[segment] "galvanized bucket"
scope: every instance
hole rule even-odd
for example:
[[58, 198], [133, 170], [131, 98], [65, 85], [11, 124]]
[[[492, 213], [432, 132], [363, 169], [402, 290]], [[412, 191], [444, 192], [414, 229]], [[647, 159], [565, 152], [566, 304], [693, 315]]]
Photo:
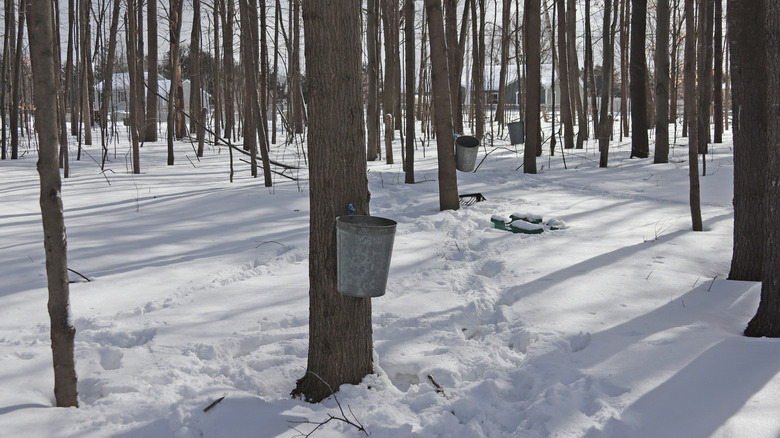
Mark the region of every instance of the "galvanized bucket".
[[366, 298], [384, 296], [387, 282], [396, 226], [396, 222], [389, 219], [371, 216], [355, 215], [337, 217], [337, 290], [342, 294], [355, 297]]
[[477, 138], [470, 136], [458, 136], [456, 139], [456, 169], [460, 171], [467, 172], [473, 171], [475, 167], [479, 143]]
[[516, 122], [512, 122], [507, 124], [510, 138], [510, 144], [514, 145], [519, 144], [525, 143], [524, 124], [523, 120]]

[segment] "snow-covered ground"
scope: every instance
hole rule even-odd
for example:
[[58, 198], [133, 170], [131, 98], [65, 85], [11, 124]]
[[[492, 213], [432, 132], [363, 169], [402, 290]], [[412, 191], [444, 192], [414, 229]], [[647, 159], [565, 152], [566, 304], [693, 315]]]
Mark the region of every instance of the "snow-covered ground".
[[[564, 155], [540, 157], [538, 175], [522, 174], [523, 155], [503, 140], [480, 149], [476, 173], [459, 173], [460, 193], [482, 193], [487, 200], [453, 211], [438, 212], [435, 144], [417, 152], [417, 185], [404, 185], [400, 164], [368, 163], [372, 214], [398, 221], [387, 294], [373, 300], [375, 371], [359, 385], [341, 387], [336, 397], [315, 406], [288, 396], [306, 368], [308, 309], [308, 190], [305, 169], [290, 173], [298, 182], [275, 176], [275, 187], [268, 189], [236, 158], [236, 177], [230, 184], [227, 149], [210, 147], [199, 161], [188, 143], [177, 146], [177, 165], [165, 166], [165, 143], [147, 144], [141, 150], [142, 175], [128, 174], [127, 142], [122, 140], [102, 173], [93, 159], [71, 160], [72, 176], [63, 185], [70, 267], [92, 281], [72, 275], [71, 312], [75, 327], [80, 409], [53, 409], [53, 386], [35, 150], [30, 150], [19, 160], [0, 163], [0, 435], [10, 437], [290, 437], [309, 433], [331, 415], [340, 417], [339, 404], [374, 437], [776, 437], [780, 432], [780, 349], [776, 340], [743, 338], [741, 332], [757, 307], [761, 284], [726, 281], [731, 256], [733, 159], [730, 143], [714, 146], [701, 187], [705, 232], [691, 232], [688, 198], [687, 147], [674, 145], [669, 165], [628, 158], [630, 144], [613, 142], [608, 169], [600, 169], [595, 145]], [[565, 222], [565, 228], [532, 235], [493, 229], [491, 216], [530, 213]], [[317, 429], [312, 436], [365, 436], [353, 426], [334, 420]], [[294, 145], [273, 150], [280, 162], [304, 165]], [[87, 151], [98, 158], [97, 145]]]

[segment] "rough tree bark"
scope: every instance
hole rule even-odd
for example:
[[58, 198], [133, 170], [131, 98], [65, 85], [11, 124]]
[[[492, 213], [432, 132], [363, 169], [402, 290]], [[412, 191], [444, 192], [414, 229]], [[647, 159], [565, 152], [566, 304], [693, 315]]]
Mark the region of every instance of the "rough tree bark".
[[[767, 134], [769, 163], [767, 177], [766, 206], [766, 242], [764, 252], [764, 264], [760, 303], [756, 314], [749, 323], [745, 331], [746, 336], [761, 337], [780, 337], [780, 89], [776, 86], [766, 88]], [[774, 0], [765, 0], [766, 20], [766, 71], [767, 83], [780, 84], [780, 5]]]
[[524, 151], [524, 173], [537, 174], [536, 163], [537, 152], [541, 150], [540, 129], [541, 72], [540, 68], [541, 62], [541, 7], [540, 0], [525, 0], [524, 7], [524, 16], [525, 32], [524, 45], [526, 56], [527, 75], [526, 90], [526, 105], [525, 109], [527, 130]]
[[167, 143], [168, 147], [167, 162], [168, 165], [174, 165], [174, 153], [173, 144], [175, 132], [176, 112], [176, 107], [174, 103], [177, 90], [177, 85], [180, 79], [179, 59], [180, 47], [180, 39], [182, 24], [182, 12], [184, 0], [171, 0], [171, 6], [170, 11], [171, 15], [169, 25], [171, 61], [171, 69], [172, 75], [169, 93], [167, 124]]
[[[600, 123], [596, 133], [599, 143], [600, 158], [599, 167], [608, 168], [609, 143], [612, 129], [612, 117], [609, 113], [609, 108], [610, 90], [612, 86], [611, 81], [614, 55], [613, 52], [613, 40], [609, 35], [608, 30], [610, 26], [610, 15], [612, 11], [612, 0], [605, 0], [603, 19], [602, 51], [603, 57], [600, 111], [599, 118]], [[623, 103], [622, 106], [625, 106], [625, 99], [622, 99]]]
[[438, 159], [438, 173], [440, 210], [457, 210], [460, 206], [458, 194], [457, 179], [453, 146], [453, 130], [449, 92], [450, 88], [448, 72], [448, 65], [441, 0], [425, 0], [426, 11], [428, 18], [428, 29], [430, 45], [431, 69], [431, 78], [434, 112], [434, 121], [437, 145]]
[[762, 1], [748, 0], [730, 0], [727, 4], [728, 35], [730, 44], [731, 68], [734, 158], [734, 224], [733, 251], [729, 279], [748, 281], [761, 281], [764, 263], [766, 178], [756, 177], [767, 173], [768, 154], [766, 136], [767, 116], [762, 103], [767, 89], [765, 35], [755, 31], [756, 23], [761, 23], [765, 14], [765, 6]]
[[561, 103], [560, 107], [561, 119], [564, 130], [564, 148], [569, 149], [574, 149], [574, 136], [572, 114], [572, 104], [569, 91], [569, 63], [568, 58], [567, 35], [565, 0], [554, 0], [557, 7], [558, 15], [558, 42], [559, 62], [558, 66], [560, 85], [560, 93]]
[[30, 53], [33, 72], [36, 129], [39, 137], [39, 160], [37, 166], [40, 177], [40, 203], [44, 233], [44, 246], [46, 254], [46, 266], [49, 297], [48, 305], [51, 324], [51, 336], [54, 373], [54, 393], [57, 407], [78, 407], [77, 377], [75, 371], [74, 348], [75, 329], [69, 322], [69, 289], [66, 250], [66, 238], [61, 195], [61, 184], [58, 161], [57, 93], [55, 75], [59, 74], [59, 68], [56, 64], [53, 49], [52, 6], [49, 0], [34, 2], [27, 16], [27, 24], [29, 28]]
[[366, 16], [367, 27], [366, 31], [367, 37], [366, 43], [367, 57], [367, 107], [366, 111], [367, 133], [367, 161], [374, 161], [377, 159], [380, 146], [380, 116], [379, 93], [379, 53], [378, 34], [379, 28], [378, 24], [379, 4], [379, 0], [368, 0], [367, 5], [367, 18]]
[[703, 231], [700, 203], [700, 192], [698, 170], [699, 133], [697, 127], [697, 121], [698, 111], [696, 103], [696, 57], [695, 40], [696, 32], [694, 8], [694, 0], [685, 0], [686, 28], [685, 57], [685, 105], [687, 109], [689, 124], [689, 176], [690, 186], [689, 201], [690, 205], [693, 231]]
[[157, 129], [158, 115], [158, 52], [157, 0], [147, 0], [147, 17], [148, 47], [147, 51], [148, 69], [147, 77], [146, 110], [143, 137], [144, 141], [152, 142], [156, 142], [158, 139]]
[[723, 38], [722, 19], [722, 0], [715, 0], [714, 37], [714, 65], [713, 88], [713, 100], [714, 130], [713, 143], [722, 143], [722, 135], [724, 127], [723, 100], [723, 46], [722, 42]]
[[649, 157], [649, 142], [647, 132], [647, 115], [646, 74], [647, 68], [645, 55], [646, 51], [646, 36], [647, 4], [646, 0], [632, 0], [631, 31], [630, 89], [632, 114], [631, 119], [631, 126], [632, 148], [631, 157], [645, 158]]
[[415, 63], [415, 11], [414, 0], [406, 0], [404, 8], [405, 52], [405, 61], [406, 65], [405, 80], [405, 92], [406, 102], [405, 109], [406, 131], [405, 184], [414, 184], [415, 180], [414, 172], [415, 126], [414, 107]]
[[357, 384], [367, 375], [373, 372], [373, 348], [370, 299], [350, 297], [337, 293], [335, 217], [346, 213], [347, 204], [352, 204], [356, 214], [369, 214], [369, 195], [367, 182], [361, 80], [361, 2], [357, 0], [342, 0], [336, 8], [321, 2], [307, 1], [303, 3], [303, 17], [306, 40], [305, 53], [310, 114], [309, 118], [308, 145], [310, 160], [310, 205], [309, 312], [309, 350], [306, 374], [298, 381], [292, 395], [317, 403], [331, 395], [343, 384]]
[[669, 151], [669, 126], [668, 122], [669, 98], [669, 29], [670, 17], [669, 0], [658, 0], [657, 7], [657, 21], [656, 68], [656, 141], [654, 157], [654, 163], [667, 163]]

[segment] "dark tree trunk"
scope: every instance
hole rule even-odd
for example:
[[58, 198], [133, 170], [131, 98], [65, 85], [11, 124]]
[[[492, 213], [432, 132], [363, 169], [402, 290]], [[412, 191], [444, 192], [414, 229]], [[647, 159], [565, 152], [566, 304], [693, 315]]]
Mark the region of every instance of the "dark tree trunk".
[[697, 127], [698, 111], [696, 104], [696, 59], [695, 38], [696, 32], [695, 27], [694, 0], [685, 0], [686, 26], [685, 59], [685, 106], [688, 110], [689, 130], [689, 172], [690, 190], [689, 199], [692, 221], [692, 231], [703, 231], [700, 203], [700, 192], [698, 172], [698, 147], [700, 139]]
[[632, 114], [631, 119], [631, 126], [632, 148], [631, 157], [645, 158], [649, 157], [649, 142], [647, 132], [647, 114], [646, 75], [647, 68], [645, 55], [646, 49], [646, 36], [647, 4], [646, 0], [632, 0], [631, 31], [630, 93]]
[[399, 48], [398, 9], [398, 0], [382, 0], [382, 19], [384, 31], [384, 47], [385, 51], [384, 76], [382, 91], [382, 120], [387, 121], [387, 115], [391, 115], [391, 123], [385, 123], [385, 131], [386, 145], [385, 158], [387, 164], [394, 164], [394, 159], [392, 145], [392, 140], [394, 136], [394, 124], [397, 120], [396, 107], [399, 102], [400, 80], [400, 62], [398, 52]]
[[[780, 90], [777, 86], [767, 87], [765, 105], [767, 116], [768, 165], [766, 199], [766, 230], [761, 295], [760, 303], [757, 312], [744, 331], [747, 336], [760, 337], [780, 337]], [[780, 84], [780, 6], [775, 0], [765, 0], [766, 16], [766, 76], [768, 84]], [[757, 32], [758, 23], [754, 23], [753, 33]]]
[[127, 12], [125, 18], [125, 28], [128, 29], [127, 34], [127, 65], [130, 66], [129, 71], [128, 97], [129, 111], [128, 117], [129, 121], [129, 128], [131, 136], [132, 160], [133, 174], [140, 174], [139, 141], [142, 117], [142, 113], [139, 109], [138, 95], [132, 91], [136, 89], [136, 83], [142, 78], [138, 78], [138, 70], [133, 67], [137, 62], [138, 57], [136, 51], [137, 51], [136, 30], [136, 16], [135, 12], [136, 0], [127, 0]]
[[233, 28], [235, 9], [233, 0], [219, 0], [221, 4], [220, 11], [222, 15], [223, 37], [223, 53], [224, 93], [223, 93], [225, 109], [224, 118], [224, 137], [229, 139], [233, 138], [235, 119], [234, 79]]
[[213, 5], [214, 40], [213, 85], [212, 87], [214, 103], [213, 126], [213, 130], [215, 137], [220, 131], [221, 124], [222, 106], [221, 72], [220, 63], [221, 59], [220, 52], [220, 42], [219, 38], [220, 32], [220, 9], [221, 1], [214, 0]]
[[765, 16], [765, 6], [763, 1], [749, 0], [729, 0], [727, 7], [728, 30], [731, 58], [732, 112], [734, 116], [732, 124], [734, 149], [734, 224], [733, 251], [729, 279], [748, 281], [761, 281], [764, 259], [766, 206], [765, 196], [767, 190], [766, 179], [758, 176], [768, 174], [767, 117], [764, 106], [764, 99], [767, 91], [766, 64], [766, 41], [764, 33], [756, 31], [757, 23], [762, 23]]
[[249, 151], [251, 176], [257, 178], [257, 138], [256, 131], [259, 115], [255, 110], [257, 98], [256, 66], [254, 62], [254, 53], [257, 47], [256, 32], [253, 32], [250, 14], [257, 10], [249, 4], [251, 0], [239, 0], [241, 55], [241, 64], [244, 70], [244, 80], [243, 113], [244, 119], [243, 128], [244, 132], [243, 149]]
[[[698, 101], [698, 117], [697, 124], [691, 126], [697, 126], [699, 131], [699, 153], [705, 154], [708, 153], [708, 143], [710, 139], [710, 106], [712, 98], [713, 60], [713, 13], [714, 11], [713, 0], [699, 0], [699, 16], [698, 20], [699, 26], [698, 32], [699, 44], [699, 65], [697, 82], [698, 84], [697, 90], [699, 94]], [[702, 164], [706, 167], [706, 160], [702, 160]]]
[[22, 60], [25, 13], [26, 13], [26, 0], [20, 0], [17, 38], [15, 58], [13, 70], [11, 107], [10, 112], [11, 148], [11, 159], [18, 159], [19, 141], [19, 108], [21, 100], [21, 70]]
[[181, 77], [179, 58], [180, 46], [180, 39], [182, 23], [182, 10], [184, 0], [171, 0], [170, 7], [170, 37], [171, 69], [172, 75], [169, 96], [167, 122], [167, 143], [168, 147], [167, 162], [168, 165], [174, 165], [174, 154], [173, 143], [176, 132], [176, 117], [177, 109], [174, 103], [178, 89], [178, 83]]
[[585, 63], [587, 82], [587, 91], [591, 99], [591, 112], [593, 121], [593, 132], [595, 137], [598, 138], [599, 122], [599, 117], [597, 99], [597, 92], [595, 80], [593, 53], [593, 47], [590, 14], [590, 0], [585, 0], [585, 26], [586, 48]]
[[722, 0], [715, 0], [714, 37], [714, 61], [713, 94], [714, 136], [713, 143], [722, 143], [723, 123], [723, 60], [723, 47], [722, 42], [723, 38], [722, 21]]
[[569, 149], [574, 149], [574, 137], [572, 115], [572, 103], [570, 99], [569, 86], [567, 35], [565, 0], [554, 0], [557, 6], [558, 14], [558, 43], [559, 61], [558, 68], [560, 80], [560, 89], [561, 107], [560, 105], [561, 120], [564, 130], [564, 148]]
[[[108, 53], [104, 69], [105, 75], [101, 97], [100, 120], [104, 138], [108, 136], [109, 108], [112, 102], [113, 90], [113, 70], [115, 59], [118, 26], [119, 22], [119, 15], [121, 7], [121, 0], [114, 0], [113, 4], [108, 47]], [[107, 152], [107, 143], [104, 139], [104, 160]]]
[[485, 86], [484, 73], [485, 67], [485, 9], [484, 0], [471, 0], [472, 16], [473, 45], [472, 94], [472, 99], [473, 109], [475, 116], [475, 137], [481, 141], [484, 135], [485, 123]]
[[498, 100], [497, 98], [495, 121], [502, 127], [505, 123], [505, 117], [506, 89], [507, 73], [509, 62], [509, 53], [511, 38], [510, 26], [511, 24], [511, 8], [512, 0], [503, 0], [501, 36], [501, 60], [499, 78]]
[[0, 60], [0, 155], [0, 159], [7, 160], [7, 145], [6, 114], [7, 116], [6, 107], [7, 97], [10, 92], [9, 86], [10, 80], [10, 76], [9, 71], [11, 54], [10, 41], [12, 40], [13, 32], [12, 24], [13, 22], [13, 1], [6, 1], [4, 5], [4, 32], [2, 60]]
[[308, 146], [310, 161], [310, 212], [309, 305], [309, 350], [306, 374], [299, 380], [292, 394], [313, 402], [319, 402], [332, 394], [343, 384], [357, 384], [367, 375], [373, 372], [373, 348], [370, 299], [344, 296], [336, 292], [336, 245], [335, 218], [345, 213], [347, 204], [352, 204], [358, 214], [369, 214], [369, 207], [363, 122], [361, 78], [361, 3], [357, 0], [341, 2], [341, 7], [332, 7], [320, 2], [303, 2], [303, 15], [306, 38], [305, 52], [310, 113], [309, 117]]
[[158, 140], [157, 125], [159, 115], [158, 112], [158, 49], [157, 0], [147, 0], [147, 17], [148, 47], [147, 51], [148, 61], [147, 88], [146, 97], [146, 110], [143, 137], [144, 141], [155, 142]]
[[367, 161], [374, 161], [377, 159], [380, 146], [380, 116], [379, 93], [379, 45], [378, 41], [379, 21], [379, 0], [368, 0], [367, 17], [367, 40], [366, 45], [367, 49], [367, 107], [366, 111], [367, 125]]
[[587, 117], [584, 107], [588, 104], [582, 102], [587, 102], [586, 96], [580, 93], [580, 79], [585, 83], [585, 78], [584, 74], [580, 77], [580, 70], [577, 52], [576, 35], [576, 4], [574, 0], [568, 0], [567, 5], [567, 45], [569, 66], [568, 70], [569, 78], [569, 88], [573, 110], [573, 123], [578, 125], [576, 144], [576, 149], [582, 149], [588, 132]]
[[[460, 66], [462, 63], [462, 52], [460, 48], [458, 34], [458, 27], [457, 0], [444, 0], [445, 38], [447, 48], [448, 66], [448, 76], [450, 91], [450, 106], [452, 111], [453, 125], [454, 132], [463, 133], [463, 121], [461, 107], [461, 98], [462, 100], [461, 87]], [[464, 14], [466, 14], [471, 3], [468, 0], [464, 2]], [[464, 26], [461, 30], [461, 37], [465, 37], [468, 33]]]
[[[200, 54], [201, 50], [200, 45], [201, 31], [200, 18], [200, 0], [193, 0], [192, 5], [193, 20], [192, 24], [190, 42], [190, 80], [191, 82], [189, 103], [190, 127], [190, 131], [193, 132], [197, 131], [202, 105], [201, 100], [201, 79]], [[154, 3], [154, 0], [147, 2]], [[203, 156], [202, 152], [198, 155]]]
[[654, 163], [667, 163], [669, 151], [669, 126], [668, 122], [669, 98], [669, 27], [670, 17], [669, 0], [658, 0], [657, 7], [657, 23], [656, 64], [656, 141], [654, 159]]
[[[630, 54], [629, 45], [630, 17], [629, 17], [631, 6], [633, 0], [615, 0], [614, 11], [617, 19], [618, 14], [620, 17], [620, 76], [621, 104], [620, 108], [621, 114], [620, 135], [620, 139], [628, 136], [630, 131], [629, 124], [628, 110], [629, 106], [633, 107], [633, 103], [629, 98], [629, 84], [630, 80], [629, 75], [629, 62]], [[618, 11], [618, 4], [622, 4], [621, 11]]]
[[[609, 114], [609, 102], [611, 91], [612, 64], [614, 55], [613, 50], [612, 39], [609, 35], [610, 17], [612, 10], [612, 0], [606, 0], [605, 5], [603, 18], [602, 53], [604, 54], [603, 58], [600, 111], [599, 120], [600, 122], [597, 133], [600, 155], [599, 167], [607, 168], [608, 164], [609, 144], [612, 129], [612, 118]], [[624, 107], [626, 100], [623, 96], [622, 101]]]
[[[66, 250], [66, 238], [61, 195], [61, 184], [58, 161], [57, 93], [55, 75], [59, 74], [59, 67], [55, 62], [52, 42], [54, 38], [52, 25], [53, 17], [51, 2], [43, 0], [31, 8], [26, 19], [29, 27], [30, 53], [33, 71], [34, 89], [34, 101], [36, 108], [36, 128], [39, 140], [39, 153], [38, 170], [40, 177], [40, 203], [44, 233], [44, 242], [49, 299], [48, 306], [51, 324], [51, 337], [54, 372], [54, 393], [57, 407], [78, 407], [77, 377], [75, 371], [74, 348], [75, 328], [69, 323], [69, 289]], [[23, 27], [21, 20], [18, 26]]]
[[290, 66], [291, 65], [288, 94], [292, 125], [294, 133], [303, 133], [304, 108], [301, 90], [301, 74], [299, 50], [300, 44], [300, 8], [301, 0], [292, 0], [293, 4], [290, 29], [292, 34], [290, 40], [292, 41]]
[[405, 182], [408, 184], [414, 184], [415, 180], [414, 171], [414, 156], [415, 126], [414, 107], [415, 65], [415, 11], [414, 0], [406, 0], [404, 8], [405, 52], [405, 62], [406, 66], [405, 77], [405, 94], [406, 102], [405, 109], [406, 131]]
[[436, 135], [438, 158], [438, 171], [440, 210], [457, 210], [460, 206], [459, 202], [453, 143], [453, 130], [451, 114], [447, 51], [445, 39], [443, 16], [441, 8], [441, 0], [425, 0], [426, 12], [428, 16], [428, 26], [430, 46], [432, 86], [434, 113], [434, 122]]
[[540, 102], [541, 86], [541, 7], [540, 0], [525, 0], [524, 7], [524, 23], [525, 33], [524, 44], [526, 56], [527, 79], [526, 86], [526, 105], [525, 109], [527, 130], [524, 151], [524, 173], [537, 174], [536, 161], [537, 152], [541, 150]]

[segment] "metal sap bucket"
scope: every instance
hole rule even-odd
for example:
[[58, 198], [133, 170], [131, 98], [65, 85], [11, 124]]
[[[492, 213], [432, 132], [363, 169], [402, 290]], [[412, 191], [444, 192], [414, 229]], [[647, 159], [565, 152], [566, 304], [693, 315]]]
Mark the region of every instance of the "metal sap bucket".
[[479, 143], [477, 138], [470, 136], [458, 136], [456, 139], [456, 169], [460, 171], [467, 172], [473, 171], [475, 167]]
[[508, 127], [510, 138], [510, 144], [514, 145], [517, 144], [521, 144], [525, 143], [524, 124], [523, 120], [518, 122], [514, 122], [508, 123]]
[[385, 294], [394, 239], [397, 222], [389, 219], [379, 217], [359, 215], [337, 217], [337, 291], [344, 295], [363, 298], [377, 297]]

